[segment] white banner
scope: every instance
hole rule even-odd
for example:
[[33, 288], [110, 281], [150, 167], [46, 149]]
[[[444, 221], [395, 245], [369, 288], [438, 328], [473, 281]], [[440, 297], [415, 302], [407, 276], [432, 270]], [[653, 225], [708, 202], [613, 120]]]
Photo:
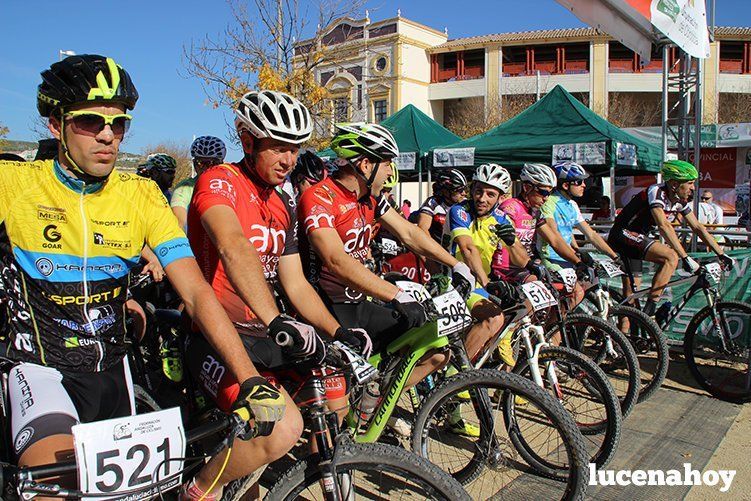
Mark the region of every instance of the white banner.
[[474, 158], [475, 148], [452, 148], [450, 149], [436, 149], [433, 153], [433, 167], [468, 167], [474, 165]]
[[553, 145], [552, 152], [552, 163], [555, 164], [562, 161], [572, 161], [584, 165], [606, 165], [606, 142], [599, 142], [597, 143], [581, 143]]
[[414, 170], [416, 165], [416, 152], [404, 152], [394, 159], [396, 165], [398, 170]]
[[[700, 58], [708, 58], [710, 54], [710, 46], [705, 4], [705, 0], [651, 0], [651, 21], [653, 25], [682, 49], [693, 57]], [[632, 3], [639, 3], [634, 0], [628, 0]]]

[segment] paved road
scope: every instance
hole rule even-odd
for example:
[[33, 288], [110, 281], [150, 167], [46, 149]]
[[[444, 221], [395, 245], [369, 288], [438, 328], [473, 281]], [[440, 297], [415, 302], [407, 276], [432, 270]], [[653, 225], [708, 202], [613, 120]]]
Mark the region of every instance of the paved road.
[[737, 470], [731, 489], [725, 493], [719, 491], [719, 486], [591, 486], [587, 498], [601, 500], [645, 499], [666, 500], [685, 499], [693, 501], [720, 499], [751, 499], [751, 405], [741, 406], [716, 400], [697, 388], [681, 361], [671, 360], [669, 376], [662, 388], [648, 401], [638, 405], [630, 416], [625, 420], [619, 450], [607, 469], [639, 469], [684, 470], [684, 463], [690, 463], [693, 470]]

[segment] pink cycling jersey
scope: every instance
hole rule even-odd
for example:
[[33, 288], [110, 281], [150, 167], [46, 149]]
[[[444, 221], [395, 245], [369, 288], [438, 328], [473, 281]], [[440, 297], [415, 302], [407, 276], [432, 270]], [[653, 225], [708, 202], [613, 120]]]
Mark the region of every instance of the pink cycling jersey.
[[[539, 210], [528, 207], [524, 202], [517, 198], [509, 198], [500, 203], [500, 209], [507, 217], [515, 227], [517, 236], [519, 240], [524, 247], [530, 257], [534, 256], [535, 250], [535, 234], [538, 227], [544, 223], [544, 219], [539, 217]], [[504, 246], [501, 251], [496, 253], [493, 260], [492, 267], [494, 275], [506, 278], [514, 277], [521, 269], [511, 264], [508, 251]]]

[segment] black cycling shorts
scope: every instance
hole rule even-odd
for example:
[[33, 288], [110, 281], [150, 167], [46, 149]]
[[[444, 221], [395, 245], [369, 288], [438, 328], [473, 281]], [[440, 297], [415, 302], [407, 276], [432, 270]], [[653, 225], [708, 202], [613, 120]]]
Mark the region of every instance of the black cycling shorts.
[[648, 249], [657, 241], [643, 234], [624, 229], [619, 229], [613, 228], [608, 237], [608, 244], [619, 254], [623, 257], [633, 260], [644, 260]]
[[404, 319], [396, 316], [393, 309], [367, 301], [356, 303], [339, 303], [331, 305], [334, 315], [341, 325], [346, 328], [361, 328], [366, 330], [373, 344], [374, 352], [381, 352], [392, 342], [407, 331], [408, 327]]
[[79, 373], [62, 370], [30, 363], [21, 363], [13, 367], [8, 374], [8, 385], [13, 451], [17, 460], [29, 446], [46, 437], [61, 434], [70, 435], [72, 426], [81, 423], [87, 423], [135, 414], [134, 392], [128, 360], [124, 359], [105, 371]]

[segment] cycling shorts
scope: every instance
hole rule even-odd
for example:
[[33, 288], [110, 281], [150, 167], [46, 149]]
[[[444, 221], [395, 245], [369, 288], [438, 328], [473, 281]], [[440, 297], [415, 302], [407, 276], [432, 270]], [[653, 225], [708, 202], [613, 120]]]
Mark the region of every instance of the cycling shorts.
[[621, 228], [613, 228], [608, 237], [608, 244], [619, 254], [623, 257], [633, 260], [644, 260], [648, 250], [656, 241], [650, 238], [646, 235]]
[[135, 414], [135, 402], [132, 380], [127, 358], [123, 359], [105, 371], [77, 373], [29, 363], [21, 363], [13, 367], [8, 374], [8, 383], [13, 451], [17, 459], [33, 444], [47, 437], [60, 434], [70, 435], [73, 425], [126, 416]]
[[[205, 394], [213, 400], [219, 409], [228, 412], [237, 399], [241, 384], [231, 372], [219, 355], [199, 332], [187, 337], [185, 353], [187, 365], [193, 379]], [[284, 354], [281, 347], [268, 337], [240, 335], [242, 342], [249, 357], [261, 374], [274, 382], [288, 380], [281, 373], [296, 371], [289, 369], [289, 360]], [[332, 400], [346, 396], [349, 390], [348, 382], [343, 375], [324, 377], [327, 399]], [[293, 377], [295, 383], [301, 379]], [[279, 373], [279, 378], [274, 376]]]

